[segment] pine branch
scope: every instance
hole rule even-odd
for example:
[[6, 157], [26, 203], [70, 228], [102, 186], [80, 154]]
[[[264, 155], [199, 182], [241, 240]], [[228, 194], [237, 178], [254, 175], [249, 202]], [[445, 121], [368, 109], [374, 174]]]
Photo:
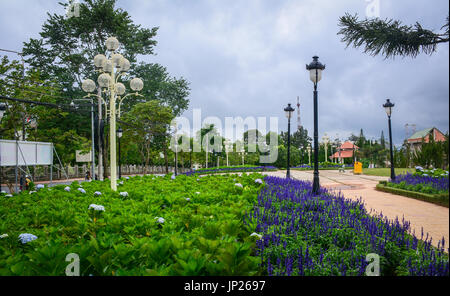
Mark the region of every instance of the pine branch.
[[372, 19], [358, 20], [358, 15], [347, 14], [339, 19], [339, 25], [341, 28], [337, 35], [343, 35], [341, 41], [345, 43], [348, 48], [351, 44], [356, 48], [364, 46], [364, 53], [368, 53], [374, 56], [381, 54], [387, 58], [393, 57], [398, 55], [415, 57], [422, 52], [430, 55], [436, 51], [437, 44], [447, 42], [449, 42], [449, 17], [447, 17], [447, 23], [440, 29], [445, 29], [444, 33], [438, 34], [424, 28], [417, 22], [413, 27], [402, 25], [400, 21], [390, 20]]

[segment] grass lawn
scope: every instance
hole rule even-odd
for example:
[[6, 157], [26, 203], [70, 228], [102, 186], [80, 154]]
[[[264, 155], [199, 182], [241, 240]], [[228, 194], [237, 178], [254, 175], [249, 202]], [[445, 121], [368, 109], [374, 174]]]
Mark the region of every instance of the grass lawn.
[[[363, 169], [363, 174], [368, 175], [375, 176], [379, 176], [390, 177], [390, 168], [367, 168]], [[413, 173], [415, 172], [415, 168], [395, 168], [395, 173], [396, 175], [405, 174], [408, 172]]]

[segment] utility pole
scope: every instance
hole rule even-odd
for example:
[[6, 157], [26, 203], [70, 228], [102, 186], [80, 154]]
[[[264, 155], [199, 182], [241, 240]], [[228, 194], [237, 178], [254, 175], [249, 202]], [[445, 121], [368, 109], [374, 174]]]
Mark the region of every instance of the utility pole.
[[101, 96], [102, 90], [101, 92], [101, 87], [98, 87], [97, 93], [98, 97], [98, 145], [99, 149], [98, 158], [98, 179], [103, 181], [103, 148], [102, 150], [103, 139], [101, 138], [102, 134], [101, 130], [102, 126], [101, 124], [102, 122], [102, 100]]
[[300, 104], [299, 97], [297, 97], [297, 118], [298, 130], [302, 129], [301, 128], [301, 124], [300, 111]]
[[206, 168], [208, 168], [208, 157], [209, 141], [208, 134], [206, 134]]

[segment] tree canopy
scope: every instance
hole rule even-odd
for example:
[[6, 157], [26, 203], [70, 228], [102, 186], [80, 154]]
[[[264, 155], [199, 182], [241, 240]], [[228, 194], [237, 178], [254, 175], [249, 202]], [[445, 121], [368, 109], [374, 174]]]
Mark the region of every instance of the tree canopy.
[[409, 56], [414, 58], [422, 52], [430, 55], [435, 52], [438, 44], [441, 43], [449, 42], [449, 17], [446, 18], [446, 22], [442, 27], [443, 32], [439, 33], [423, 28], [421, 24], [417, 22], [412, 26], [402, 25], [401, 21], [390, 19], [382, 20], [378, 18], [359, 20], [357, 14], [351, 15], [347, 13], [339, 19], [339, 25], [341, 28], [338, 34], [343, 36], [341, 41], [346, 43], [347, 47], [353, 45], [355, 48], [364, 47], [364, 53], [368, 53], [374, 56], [381, 54], [386, 58], [398, 56]]

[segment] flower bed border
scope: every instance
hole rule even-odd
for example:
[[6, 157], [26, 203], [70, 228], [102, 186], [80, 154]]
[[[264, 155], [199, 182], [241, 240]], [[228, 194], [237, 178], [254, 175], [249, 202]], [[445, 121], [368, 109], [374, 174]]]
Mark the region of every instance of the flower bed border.
[[231, 174], [243, 172], [252, 172], [257, 173], [269, 171], [277, 171], [277, 168], [270, 168], [266, 167], [262, 168], [258, 167], [244, 167], [241, 169], [232, 170], [226, 171], [227, 170], [222, 171], [213, 169], [209, 170], [192, 171], [182, 174], [189, 176], [198, 175], [219, 174]]
[[429, 194], [418, 192], [401, 189], [387, 186], [387, 181], [380, 181], [376, 186], [376, 190], [403, 196], [420, 200], [431, 203], [449, 208], [449, 194]]
[[[291, 170], [304, 171], [309, 171], [314, 170], [313, 166], [312, 168], [290, 168]], [[342, 168], [336, 167], [337, 168], [331, 167], [327, 168], [319, 168], [319, 170], [338, 170]], [[349, 171], [353, 171], [354, 167], [345, 167], [344, 170]]]

